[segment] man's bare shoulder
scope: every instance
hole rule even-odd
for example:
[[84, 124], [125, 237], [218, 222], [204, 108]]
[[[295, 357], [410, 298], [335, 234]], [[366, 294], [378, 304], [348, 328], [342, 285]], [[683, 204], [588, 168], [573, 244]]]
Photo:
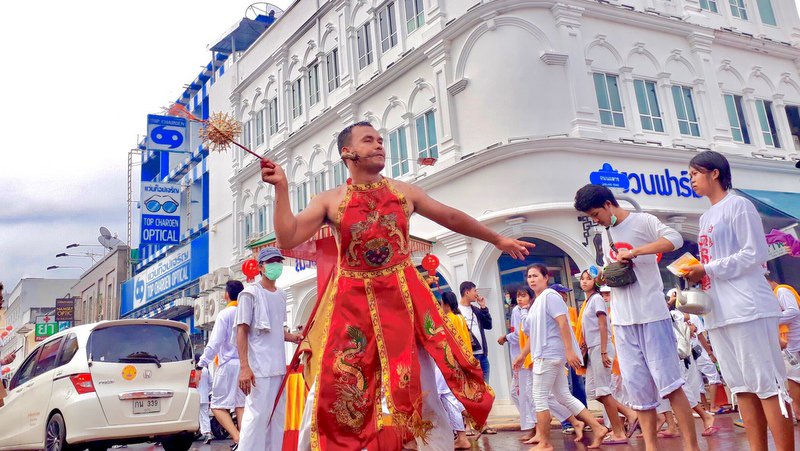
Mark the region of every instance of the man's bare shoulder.
[[424, 193], [423, 189], [410, 183], [391, 178], [387, 178], [391, 185], [402, 193], [407, 197], [413, 198], [420, 193]]

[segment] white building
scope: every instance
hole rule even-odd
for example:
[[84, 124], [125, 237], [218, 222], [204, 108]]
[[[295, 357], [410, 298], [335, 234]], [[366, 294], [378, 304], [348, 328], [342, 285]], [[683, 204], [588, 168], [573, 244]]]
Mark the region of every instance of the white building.
[[6, 309], [5, 316], [6, 325], [13, 327], [11, 332], [3, 342], [0, 355], [5, 356], [16, 351], [18, 357], [8, 366], [14, 371], [21, 363], [25, 355], [32, 351], [37, 343], [34, 336], [34, 329], [38, 316], [43, 316], [55, 311], [56, 299], [70, 297], [70, 291], [78, 279], [58, 279], [24, 278], [9, 292], [5, 304]]
[[[505, 0], [464, 2], [460, 0], [299, 0], [245, 52], [238, 54], [210, 92], [211, 111], [229, 111], [244, 123], [243, 143], [281, 163], [289, 176], [294, 211], [302, 210], [314, 194], [344, 182], [347, 176], [336, 149], [336, 135], [345, 125], [368, 119], [385, 136], [388, 158], [386, 175], [419, 184], [438, 200], [464, 210], [503, 235], [534, 240], [539, 246], [525, 263], [512, 261], [488, 244], [457, 235], [415, 215], [411, 233], [435, 242], [433, 251], [441, 260], [440, 274], [453, 286], [472, 279], [491, 301], [494, 327], [487, 338], [490, 342], [505, 333], [502, 288], [510, 283], [521, 283], [524, 265], [536, 261], [546, 262], [560, 283], [577, 285], [570, 276], [596, 261], [595, 230], [572, 209], [574, 193], [597, 172], [616, 170], [630, 183], [628, 197], [683, 232], [688, 244], [684, 250], [696, 249], [698, 217], [709, 205], [691, 194], [686, 173], [689, 159], [700, 149], [714, 149], [727, 154], [734, 168], [734, 185], [774, 205], [765, 222], [778, 228], [797, 224], [790, 206], [800, 204], [800, 172], [794, 167], [800, 134], [800, 21], [793, 2], [782, 0], [628, 0], [624, 5], [615, 0]], [[210, 269], [239, 266], [252, 252], [246, 245], [272, 232], [272, 189], [260, 181], [258, 163], [249, 155], [234, 150], [208, 158], [212, 179], [210, 217]], [[314, 269], [297, 272], [288, 283], [292, 297], [290, 320], [293, 326], [304, 323], [317, 296]], [[491, 385], [496, 389], [498, 412], [509, 406], [510, 361], [500, 346], [490, 349]], [[784, 256], [775, 267], [796, 285], [799, 264]], [[439, 158], [434, 166], [421, 166], [419, 157]]]

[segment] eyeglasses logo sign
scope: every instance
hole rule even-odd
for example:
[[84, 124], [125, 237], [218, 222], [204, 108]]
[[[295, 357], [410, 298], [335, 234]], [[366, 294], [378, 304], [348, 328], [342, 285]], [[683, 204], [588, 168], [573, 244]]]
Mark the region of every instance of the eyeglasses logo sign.
[[181, 218], [181, 185], [155, 182], [142, 182], [141, 198], [141, 243], [160, 245], [176, 244], [180, 242]]
[[144, 204], [146, 209], [150, 212], [156, 213], [163, 209], [164, 212], [171, 214], [178, 210], [179, 204], [176, 200], [169, 196], [153, 196], [146, 200]]

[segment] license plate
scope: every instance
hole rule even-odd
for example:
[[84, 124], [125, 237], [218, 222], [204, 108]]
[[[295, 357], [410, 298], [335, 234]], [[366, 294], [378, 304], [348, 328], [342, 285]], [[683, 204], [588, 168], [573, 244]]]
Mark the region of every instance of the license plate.
[[133, 414], [138, 414], [155, 413], [161, 411], [161, 406], [160, 399], [139, 399], [137, 400], [133, 400]]

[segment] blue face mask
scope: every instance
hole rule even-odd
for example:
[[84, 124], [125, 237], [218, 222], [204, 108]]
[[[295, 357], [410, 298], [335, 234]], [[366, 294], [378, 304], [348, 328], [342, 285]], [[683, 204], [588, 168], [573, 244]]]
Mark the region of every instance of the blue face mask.
[[280, 262], [276, 262], [274, 263], [266, 263], [262, 265], [263, 272], [264, 276], [273, 281], [277, 280], [281, 275], [283, 271], [283, 264]]

